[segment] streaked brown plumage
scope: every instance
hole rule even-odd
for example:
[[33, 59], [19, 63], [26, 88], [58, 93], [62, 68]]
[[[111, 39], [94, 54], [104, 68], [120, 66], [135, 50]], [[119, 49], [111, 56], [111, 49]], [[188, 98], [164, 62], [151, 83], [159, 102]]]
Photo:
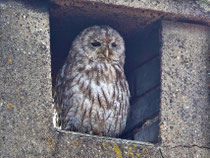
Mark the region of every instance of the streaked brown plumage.
[[64, 65], [57, 76], [55, 99], [55, 110], [54, 125], [58, 128], [65, 130], [77, 131], [85, 133], [117, 137], [125, 128], [129, 104], [129, 91], [128, 84], [125, 77], [123, 68], [125, 56], [124, 50], [125, 51], [124, 41], [117, 31], [108, 26], [94, 26], [86, 29], [77, 36], [73, 43], [67, 59]]

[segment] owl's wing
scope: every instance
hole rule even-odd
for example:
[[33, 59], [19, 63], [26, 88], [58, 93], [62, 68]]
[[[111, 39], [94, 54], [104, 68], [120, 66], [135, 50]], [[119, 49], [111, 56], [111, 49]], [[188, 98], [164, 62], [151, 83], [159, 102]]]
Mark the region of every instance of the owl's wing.
[[75, 61], [72, 55], [76, 53], [71, 50], [70, 49], [69, 55], [67, 58], [67, 59], [63, 66], [60, 70], [57, 76], [56, 81], [54, 96], [54, 109], [56, 110], [57, 114], [57, 126], [64, 128], [65, 128], [66, 124], [67, 117], [69, 110], [75, 105], [72, 105], [69, 99], [71, 94], [67, 94], [67, 92], [72, 86], [72, 81], [74, 77], [74, 68], [76, 65]]

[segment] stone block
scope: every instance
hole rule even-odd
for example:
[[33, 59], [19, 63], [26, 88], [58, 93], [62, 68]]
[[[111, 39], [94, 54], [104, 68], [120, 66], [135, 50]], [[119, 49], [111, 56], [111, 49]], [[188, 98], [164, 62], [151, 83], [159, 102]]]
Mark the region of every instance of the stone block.
[[41, 157], [49, 157], [53, 150], [51, 140], [53, 136], [52, 131], [52, 107], [51, 68], [49, 34], [49, 20], [48, 11], [45, 6], [36, 7], [24, 2], [23, 1], [8, 1], [0, 1], [0, 81], [0, 157], [5, 158]]
[[161, 97], [161, 137], [163, 145], [170, 146], [179, 146], [177, 145], [190, 146], [195, 145], [210, 148], [210, 121], [209, 90], [209, 77], [210, 67], [209, 63], [210, 49], [210, 28], [200, 25], [176, 22], [162, 21], [162, 32], [161, 36], [162, 42], [162, 46], [161, 50], [162, 54], [162, 59], [161, 88], [162, 92]]

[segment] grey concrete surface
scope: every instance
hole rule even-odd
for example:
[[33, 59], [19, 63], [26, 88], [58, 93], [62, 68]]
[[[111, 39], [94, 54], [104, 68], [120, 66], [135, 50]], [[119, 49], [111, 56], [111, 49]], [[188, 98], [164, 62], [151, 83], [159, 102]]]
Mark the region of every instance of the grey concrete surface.
[[195, 145], [208, 148], [210, 147], [210, 121], [209, 90], [209, 77], [210, 67], [209, 63], [210, 53], [210, 28], [201, 25], [164, 21], [162, 24], [162, 32], [161, 36], [162, 42], [162, 46], [161, 50], [162, 56], [161, 90], [162, 90], [161, 97], [161, 137], [163, 145], [168, 146], [191, 146]]
[[52, 136], [52, 127], [51, 123], [52, 117], [51, 104], [52, 106], [51, 83], [51, 72], [49, 33], [49, 20], [47, 8], [40, 6], [41, 7], [36, 7], [19, 2], [11, 1], [0, 1], [0, 157], [3, 158], [45, 157], [51, 153], [52, 147], [50, 143]]
[[207, 11], [210, 11], [210, 1], [208, 0], [196, 0], [196, 3], [200, 5], [200, 7]]
[[141, 142], [118, 139], [109, 138], [105, 137], [98, 137], [90, 135], [80, 134], [72, 132], [64, 132], [59, 134], [60, 135], [57, 147], [56, 145], [56, 150], [54, 154], [55, 157], [60, 157], [62, 158], [68, 155], [69, 156], [75, 158], [82, 158], [80, 157], [88, 158], [97, 157], [97, 158], [101, 157], [106, 158], [125, 158], [129, 157], [138, 158], [151, 158], [149, 157], [162, 158], [161, 153], [158, 147], [157, 147], [152, 144]]
[[162, 158], [209, 158], [210, 156], [210, 149], [205, 148], [197, 146], [178, 146], [176, 147], [163, 147], [161, 148]]
[[158, 158], [175, 157], [196, 157], [209, 158], [210, 145], [209, 141], [210, 135], [210, 121], [209, 117], [210, 109], [208, 102], [209, 71], [209, 45], [210, 31], [208, 27], [197, 25], [163, 21], [162, 26], [162, 46], [161, 50], [162, 54], [162, 81], [161, 88], [162, 92], [161, 99], [161, 126], [160, 124], [162, 144], [155, 145], [142, 142], [95, 136], [71, 132], [56, 131], [53, 127], [52, 120], [52, 97], [51, 66], [49, 25], [49, 14], [46, 6], [33, 6], [25, 1], [1, 0], [0, 3], [0, 113], [0, 157], [5, 158], [33, 158], [72, 157], [76, 158], [85, 157], [115, 157], [119, 158], [128, 157], [143, 157], [147, 158], [152, 157]]
[[21, 1], [0, 1], [0, 58], [0, 133], [0, 157], [5, 158], [50, 158], [54, 157], [58, 158], [69, 157], [79, 158], [84, 157], [115, 157], [119, 158], [126, 157], [161, 157], [159, 149], [152, 144], [109, 138], [93, 136], [70, 132], [58, 132], [53, 128], [52, 119], [53, 112], [52, 109], [52, 92], [50, 51], [49, 22], [48, 10], [44, 7], [35, 7], [25, 1], [23, 4]]
[[[147, 20], [153, 21], [158, 18], [167, 19], [191, 20], [199, 22], [207, 23], [210, 27], [210, 19], [209, 0], [155, 0], [108, 0], [110, 1], [102, 0], [89, 0], [85, 1], [79, 0], [76, 1], [72, 0], [50, 0], [62, 6], [72, 6], [81, 7], [85, 6], [90, 5], [90, 8], [95, 8], [100, 5], [103, 6], [99, 8], [113, 8], [113, 10], [122, 7], [126, 13], [126, 8], [132, 8], [133, 12], [137, 9], [139, 14], [138, 13], [137, 18], [138, 16], [145, 17], [141, 19], [144, 20], [149, 21]], [[109, 4], [107, 6], [103, 5], [105, 4]], [[143, 10], [143, 12], [140, 11]]]
[[[51, 17], [59, 19], [65, 19], [61, 21], [74, 21], [74, 18], [76, 23], [80, 22], [79, 27], [82, 26], [87, 26], [87, 24], [96, 24], [103, 25], [103, 24], [111, 26], [119, 31], [121, 35], [126, 36], [130, 36], [134, 33], [136, 34], [136, 30], [140, 31], [153, 22], [161, 18], [164, 13], [158, 13], [150, 12], [146, 10], [141, 10], [133, 8], [128, 8], [124, 6], [111, 5], [107, 5], [104, 3], [93, 3], [89, 1], [74, 1], [75, 5], [73, 4], [69, 6], [65, 6], [61, 7], [60, 6], [54, 7], [50, 9], [50, 13]], [[92, 21], [95, 21], [95, 23], [92, 23]]]

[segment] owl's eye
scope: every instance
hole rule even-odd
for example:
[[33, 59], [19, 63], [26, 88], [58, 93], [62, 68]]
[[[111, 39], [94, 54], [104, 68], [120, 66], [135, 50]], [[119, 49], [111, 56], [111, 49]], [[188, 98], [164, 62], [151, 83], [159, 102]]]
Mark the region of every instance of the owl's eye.
[[95, 47], [100, 47], [101, 45], [101, 43], [97, 41], [95, 41], [90, 44]]
[[114, 41], [112, 44], [112, 47], [117, 47], [117, 45]]

